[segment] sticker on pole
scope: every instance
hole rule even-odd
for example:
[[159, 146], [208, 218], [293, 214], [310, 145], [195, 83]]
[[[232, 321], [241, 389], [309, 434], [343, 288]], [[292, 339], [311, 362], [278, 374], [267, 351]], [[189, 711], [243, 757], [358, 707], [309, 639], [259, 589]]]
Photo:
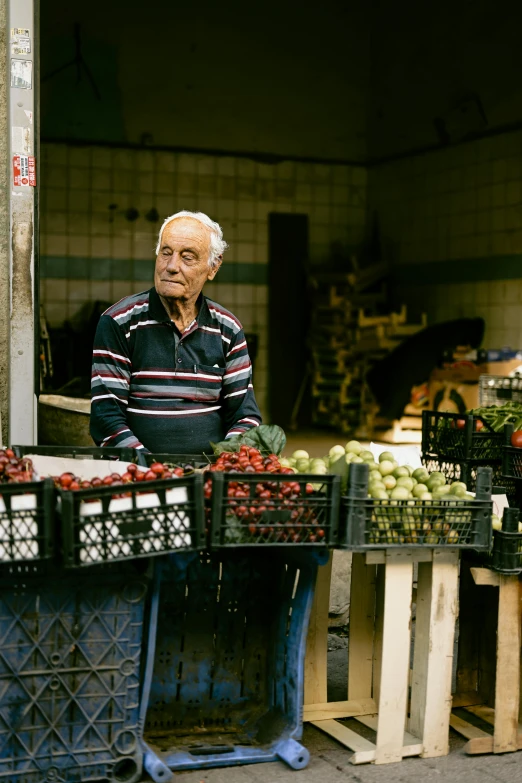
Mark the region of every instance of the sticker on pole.
[[23, 28], [11, 28], [11, 54], [17, 56], [31, 53], [31, 45], [30, 30]]
[[36, 187], [36, 164], [34, 156], [16, 155], [13, 158], [13, 182], [14, 186], [27, 186]]

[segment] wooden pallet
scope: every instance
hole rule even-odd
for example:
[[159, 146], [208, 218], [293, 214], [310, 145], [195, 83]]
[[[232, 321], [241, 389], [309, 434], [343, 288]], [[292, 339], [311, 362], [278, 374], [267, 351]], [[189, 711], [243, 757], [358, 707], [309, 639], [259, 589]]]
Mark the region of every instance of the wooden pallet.
[[[435, 757], [449, 752], [449, 722], [451, 707], [451, 682], [454, 632], [457, 612], [458, 551], [450, 549], [404, 549], [381, 550], [353, 555], [351, 596], [347, 701], [327, 703], [327, 637], [331, 563], [319, 570], [309, 633], [305, 671], [304, 718], [354, 752], [350, 760], [354, 764], [373, 762], [377, 764], [396, 762], [407, 756]], [[410, 676], [410, 640], [412, 616], [413, 565], [418, 564], [416, 628], [409, 717], [407, 713]], [[373, 743], [338, 721], [349, 716], [377, 733]]]
[[[521, 674], [520, 661], [521, 657], [522, 583], [517, 575], [502, 575], [485, 568], [474, 567], [471, 563], [463, 562], [460, 593], [461, 612], [457, 685], [460, 692], [454, 699], [454, 707], [459, 706], [464, 709], [464, 715], [453, 712], [450, 722], [451, 727], [467, 739], [465, 750], [468, 754], [503, 753], [522, 750], [522, 722], [520, 691]], [[478, 727], [471, 719], [471, 715], [492, 728], [492, 732]]]

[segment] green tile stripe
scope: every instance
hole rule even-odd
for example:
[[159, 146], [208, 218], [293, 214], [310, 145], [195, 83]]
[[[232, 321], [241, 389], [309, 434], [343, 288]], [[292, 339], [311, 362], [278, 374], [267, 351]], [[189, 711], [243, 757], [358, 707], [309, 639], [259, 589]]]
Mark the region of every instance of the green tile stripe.
[[[153, 282], [154, 260], [132, 260], [51, 256], [40, 256], [40, 276], [45, 279], [53, 279], [128, 280]], [[216, 283], [267, 284], [267, 264], [225, 262], [220, 270], [216, 279]]]
[[522, 279], [522, 254], [450, 260], [398, 265], [392, 267], [391, 274], [394, 283], [418, 285], [426, 284], [426, 285], [497, 280]]

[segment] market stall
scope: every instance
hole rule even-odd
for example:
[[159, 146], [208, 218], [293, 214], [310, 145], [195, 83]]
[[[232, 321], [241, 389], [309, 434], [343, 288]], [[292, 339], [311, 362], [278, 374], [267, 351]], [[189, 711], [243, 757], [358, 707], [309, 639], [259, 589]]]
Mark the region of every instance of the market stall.
[[[144, 767], [155, 781], [169, 780], [172, 771], [280, 760], [297, 770], [308, 764], [309, 753], [301, 741], [304, 719], [352, 751], [351, 762], [385, 764], [410, 756], [433, 757], [448, 754], [450, 726], [469, 739], [468, 752], [508, 752], [521, 746], [513, 721], [518, 714], [520, 633], [519, 574], [522, 570], [517, 502], [518, 420], [512, 404], [458, 415], [425, 414], [423, 442], [432, 444], [429, 453], [350, 442], [331, 447], [328, 456], [312, 459], [302, 448], [285, 457], [285, 437], [281, 428], [264, 425], [218, 445], [207, 455], [144, 455], [133, 450], [86, 447], [15, 447], [0, 451], [0, 612], [10, 662], [0, 709], [9, 709], [0, 764], [15, 765], [32, 781], [55, 767], [64, 775], [97, 769], [128, 783], [139, 780]], [[336, 548], [353, 552], [346, 701], [327, 701], [327, 645], [331, 552]], [[45, 728], [62, 742], [35, 742], [34, 699], [45, 706]], [[22, 650], [11, 648], [8, 636], [12, 621], [28, 639], [41, 627], [43, 636]], [[457, 691], [451, 693], [458, 592], [461, 596]], [[488, 589], [488, 632], [477, 641], [481, 620], [475, 591]], [[505, 475], [512, 479], [511, 507], [499, 518], [500, 490]], [[342, 722], [353, 717], [364, 732]], [[21, 733], [33, 738], [20, 749]], [[491, 732], [476, 724], [476, 718], [493, 727]], [[99, 666], [109, 679], [98, 678]]]

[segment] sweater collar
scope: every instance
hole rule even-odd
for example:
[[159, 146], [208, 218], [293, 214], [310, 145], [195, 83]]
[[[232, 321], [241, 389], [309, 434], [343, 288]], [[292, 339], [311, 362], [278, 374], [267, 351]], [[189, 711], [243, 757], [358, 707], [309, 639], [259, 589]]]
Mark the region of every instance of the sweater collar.
[[[153, 286], [149, 291], [149, 313], [152, 319], [159, 322], [171, 323], [171, 320], [155, 288]], [[212, 324], [212, 317], [209, 310], [206, 297], [201, 293], [198, 300], [199, 306], [199, 311], [196, 320], [198, 326], [208, 326]]]

